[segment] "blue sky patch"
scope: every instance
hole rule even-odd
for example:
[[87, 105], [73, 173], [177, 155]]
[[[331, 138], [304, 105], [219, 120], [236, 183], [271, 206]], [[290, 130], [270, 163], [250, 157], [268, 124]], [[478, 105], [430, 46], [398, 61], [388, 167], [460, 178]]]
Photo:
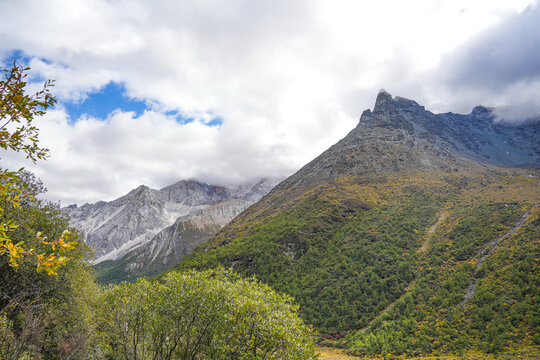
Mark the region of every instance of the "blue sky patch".
[[7, 53], [4, 57], [3, 55], [2, 61], [5, 67], [7, 67], [11, 68], [11, 65], [12, 67], [14, 60], [18, 66], [24, 65], [28, 65], [32, 58], [26, 55], [25, 54], [22, 50], [14, 50], [9, 53]]
[[[177, 123], [182, 124], [186, 124], [194, 122], [197, 118], [189, 117], [184, 117], [180, 112], [176, 111], [168, 111], [164, 114], [171, 117], [174, 117]], [[221, 126], [223, 123], [223, 118], [218, 116], [216, 116], [209, 121], [204, 124], [212, 127], [217, 126]], [[211, 116], [214, 113], [210, 113]]]
[[166, 111], [165, 114], [166, 116], [175, 118], [176, 122], [180, 124], [185, 124], [193, 122], [195, 119], [191, 117], [187, 118], [182, 116], [181, 113], [175, 110], [171, 111]]
[[[85, 114], [92, 117], [100, 119], [105, 119], [109, 114], [118, 109], [124, 112], [134, 112], [136, 117], [140, 116], [144, 111], [152, 108], [143, 101], [130, 98], [126, 95], [126, 90], [123, 84], [114, 82], [110, 82], [98, 92], [88, 94], [86, 99], [80, 103], [72, 102], [62, 102], [71, 119], [72, 123], [77, 121], [81, 116]], [[184, 117], [179, 111], [167, 111], [165, 115], [174, 117], [179, 124], [187, 124], [196, 120], [190, 117]], [[205, 124], [208, 126], [221, 126], [223, 122], [222, 117], [217, 116]]]
[[223, 119], [220, 117], [216, 117], [206, 124], [206, 125], [211, 126], [221, 126], [223, 123]]
[[[136, 117], [140, 116], [146, 110], [152, 109], [152, 106], [143, 101], [131, 98], [126, 95], [126, 89], [124, 83], [114, 82], [111, 81], [104, 87], [96, 91], [87, 94], [86, 98], [81, 101], [63, 101], [59, 99], [58, 104], [62, 105], [70, 117], [70, 123], [76, 123], [80, 117], [84, 115], [103, 120], [116, 110], [120, 110], [124, 112], [134, 112]], [[28, 56], [23, 50], [14, 50], [0, 55], [1, 61], [7, 69], [12, 65], [15, 59], [18, 66], [28, 66], [31, 61], [34, 57]], [[196, 120], [196, 118], [190, 117], [185, 117], [178, 111], [167, 111], [164, 115], [174, 117], [177, 123], [182, 124], [187, 124]], [[205, 123], [207, 126], [216, 127], [223, 125], [223, 118], [210, 111], [208, 114], [212, 119]], [[33, 81], [45, 81], [34, 74], [30, 74]], [[53, 61], [43, 58], [38, 59], [50, 65]]]
[[[15, 60], [16, 65], [20, 67], [30, 67], [30, 62], [34, 59], [38, 59], [43, 62], [47, 64], [52, 64], [52, 61], [46, 58], [34, 57], [29, 56], [21, 50], [14, 50], [7, 53], [2, 56], [1, 61], [3, 64], [4, 68], [11, 69]], [[40, 75], [31, 71], [27, 72], [28, 76], [27, 81], [31, 82], [35, 81], [40, 82], [44, 82], [48, 80]]]
[[62, 102], [71, 118], [72, 123], [85, 114], [100, 119], [105, 119], [112, 111], [119, 109], [125, 112], [135, 112], [136, 116], [140, 116], [147, 108], [146, 104], [142, 101], [130, 98], [125, 95], [126, 90], [123, 84], [114, 82], [110, 82], [98, 92], [88, 94], [86, 99], [79, 103], [71, 102]]

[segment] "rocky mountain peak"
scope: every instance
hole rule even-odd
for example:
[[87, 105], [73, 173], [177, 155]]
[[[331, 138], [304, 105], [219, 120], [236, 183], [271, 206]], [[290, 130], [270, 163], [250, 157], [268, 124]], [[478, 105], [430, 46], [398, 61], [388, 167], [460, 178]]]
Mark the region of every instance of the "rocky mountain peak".
[[[84, 231], [86, 238], [86, 243], [94, 249], [96, 257], [95, 262], [116, 259], [135, 247], [143, 245], [148, 242], [162, 230], [175, 222], [177, 218], [184, 216], [201, 209], [232, 200], [239, 200], [241, 204], [234, 204], [229, 202], [227, 206], [233, 210], [223, 218], [229, 221], [242, 210], [265, 195], [276, 184], [278, 180], [262, 179], [256, 181], [248, 183], [233, 189], [222, 186], [212, 185], [194, 180], [182, 180], [158, 190], [152, 189], [145, 185], [141, 185], [118, 199], [108, 202], [100, 201], [94, 204], [86, 204], [80, 207], [72, 206], [62, 209], [71, 219], [71, 224]], [[211, 231], [216, 231], [225, 224], [216, 220], [217, 227]]]
[[136, 196], [149, 192], [150, 188], [149, 187], [144, 185], [141, 185], [136, 188], [130, 191], [127, 195]]
[[477, 105], [479, 106], [474, 107], [471, 113], [472, 115], [479, 116], [484, 116], [493, 118], [493, 114], [492, 113], [493, 109], [482, 105]]
[[393, 173], [402, 171], [431, 170], [453, 171], [478, 166], [477, 160], [486, 165], [511, 166], [540, 166], [540, 123], [517, 126], [493, 122], [494, 118], [491, 109], [481, 106], [476, 107], [471, 114], [455, 114], [451, 113], [435, 114], [427, 110], [416, 102], [399, 96], [394, 98], [386, 90], [381, 90], [377, 96], [373, 111], [367, 110], [362, 113], [358, 126], [342, 139], [278, 186], [276, 190], [284, 188], [300, 188], [316, 183], [327, 182], [342, 176], [372, 176], [378, 173]]
[[377, 95], [375, 105], [373, 111], [375, 113], [379, 113], [387, 111], [394, 108], [394, 101], [391, 94], [386, 91], [385, 89], [381, 89]]
[[376, 127], [411, 130], [414, 128], [410, 120], [426, 112], [424, 107], [412, 100], [400, 97], [393, 98], [392, 95], [383, 89], [381, 89], [377, 96], [373, 111], [365, 110], [360, 119], [360, 124], [370, 127]]
[[183, 180], [159, 190], [160, 195], [167, 201], [172, 201], [178, 203], [183, 203], [187, 205], [208, 205], [227, 199], [227, 194], [221, 189], [219, 187], [193, 180]]
[[395, 113], [395, 112], [403, 114], [408, 113], [413, 113], [424, 112], [425, 108], [417, 103], [416, 101], [405, 98], [397, 96], [393, 99], [392, 95], [385, 90], [381, 89], [377, 96], [373, 112], [375, 114], [381, 115], [386, 114]]

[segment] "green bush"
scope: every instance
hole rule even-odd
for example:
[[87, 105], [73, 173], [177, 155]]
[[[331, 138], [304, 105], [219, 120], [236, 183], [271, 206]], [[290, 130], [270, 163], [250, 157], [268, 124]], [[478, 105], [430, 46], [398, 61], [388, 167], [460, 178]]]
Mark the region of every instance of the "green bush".
[[297, 308], [290, 297], [276, 293], [267, 286], [259, 283], [253, 279], [243, 279], [229, 271], [219, 269], [214, 271], [177, 273], [169, 273], [162, 281], [152, 283], [142, 279], [133, 284], [124, 283], [109, 287], [104, 293], [98, 317], [103, 337], [103, 349], [108, 356], [115, 359], [286, 359], [315, 359], [315, 347], [310, 330], [296, 314]]

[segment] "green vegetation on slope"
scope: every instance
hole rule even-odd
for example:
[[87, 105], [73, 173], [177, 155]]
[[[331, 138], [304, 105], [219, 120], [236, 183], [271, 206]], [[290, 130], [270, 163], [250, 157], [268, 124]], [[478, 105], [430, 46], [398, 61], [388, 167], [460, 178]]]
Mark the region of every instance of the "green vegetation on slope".
[[[538, 237], [539, 231], [537, 214], [530, 215], [536, 220], [531, 220], [513, 237], [504, 242], [487, 260], [479, 272], [475, 272], [477, 257], [472, 255], [464, 261], [463, 252], [480, 239], [485, 239], [485, 243], [509, 230], [524, 210], [515, 203], [486, 203], [456, 210], [450, 221], [456, 223], [447, 234], [443, 230], [435, 236], [432, 246], [426, 254], [419, 259], [417, 274], [418, 280], [408, 293], [397, 301], [391, 310], [374, 322], [366, 332], [357, 334], [351, 338], [350, 348], [359, 354], [397, 354], [418, 355], [428, 353], [460, 353], [471, 347], [488, 352], [496, 352], [508, 347], [515, 348], [539, 343], [532, 338], [539, 330], [537, 321], [538, 317], [538, 269], [536, 264], [538, 257], [538, 240], [534, 241], [534, 236]], [[477, 286], [471, 299], [463, 301], [472, 276], [476, 277]], [[469, 225], [472, 218], [476, 219], [474, 226]]]
[[[499, 278], [478, 277], [476, 293], [462, 309], [461, 305], [472, 276], [481, 277], [501, 251], [509, 248], [510, 239], [504, 240], [477, 274], [475, 270], [476, 255], [487, 243], [508, 231], [532, 204], [524, 199], [538, 201], [537, 183], [517, 176], [503, 177], [499, 174], [425, 173], [367, 182], [357, 178], [344, 178], [332, 184], [321, 185], [296, 197], [287, 199], [288, 205], [284, 208], [279, 193], [235, 221], [212, 241], [181, 261], [179, 269], [215, 267], [219, 265], [230, 266], [243, 275], [254, 275], [277, 290], [291, 294], [300, 305], [303, 318], [319, 330], [320, 339], [336, 340], [346, 336], [352, 349], [359, 354], [423, 354], [456, 352], [472, 348], [488, 351], [498, 351], [508, 346], [523, 346], [534, 344], [533, 335], [538, 329], [529, 324], [538, 312], [537, 301], [520, 292], [514, 301], [523, 316], [507, 326], [501, 326], [497, 316], [491, 317], [498, 306], [489, 301], [497, 289], [507, 291], [516, 286], [515, 279], [509, 278], [510, 269], [497, 262]], [[534, 284], [535, 274], [529, 257], [528, 263], [522, 264], [519, 257], [508, 260], [524, 270], [520, 276], [529, 292], [538, 294], [538, 286]], [[511, 240], [516, 241], [522, 237], [530, 245], [521, 247], [532, 254], [538, 253], [538, 243], [531, 240], [538, 231], [528, 221]], [[421, 247], [442, 212], [450, 214], [429, 237], [427, 247]], [[273, 202], [283, 207], [279, 212], [261, 208]]]
[[368, 323], [370, 313], [379, 311], [402, 294], [405, 287], [414, 277], [413, 270], [416, 259], [415, 251], [417, 243], [418, 229], [423, 229], [434, 221], [438, 200], [414, 187], [407, 189], [396, 199], [391, 199], [391, 193], [382, 198], [373, 188], [352, 184], [349, 191], [341, 193], [337, 186], [322, 186], [304, 195], [302, 201], [290, 211], [281, 213], [253, 227], [247, 235], [239, 238], [202, 256], [190, 256], [180, 264], [184, 268], [214, 267], [220, 264], [228, 264], [247, 277], [256, 274], [261, 281], [271, 284], [276, 290], [289, 293], [301, 304], [304, 318], [324, 335], [331, 338], [344, 336], [347, 330], [360, 328]]

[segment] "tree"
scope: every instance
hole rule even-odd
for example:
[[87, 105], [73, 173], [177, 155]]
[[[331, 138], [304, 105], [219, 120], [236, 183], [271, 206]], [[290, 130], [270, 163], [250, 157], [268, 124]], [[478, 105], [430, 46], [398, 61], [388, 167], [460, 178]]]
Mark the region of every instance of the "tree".
[[[76, 241], [79, 236], [76, 230], [68, 230], [68, 221], [61, 213], [58, 205], [37, 199], [38, 194], [46, 191], [42, 183], [29, 172], [22, 169], [14, 172], [0, 167], [0, 359], [76, 359], [87, 358], [88, 339], [92, 332], [92, 320], [90, 307], [93, 298], [98, 291], [88, 270], [87, 249], [84, 244]], [[56, 102], [49, 92], [51, 81], [46, 82], [42, 90], [30, 96], [25, 93], [27, 69], [14, 64], [11, 69], [2, 71], [3, 77], [0, 82], [0, 147], [7, 151], [23, 152], [31, 161], [44, 160], [47, 155], [47, 149], [40, 147], [38, 141], [38, 130], [33, 124], [34, 118], [44, 115], [45, 111]]]
[[[33, 125], [34, 118], [44, 115], [47, 109], [55, 104], [56, 100], [50, 93], [50, 88], [53, 84], [50, 80], [45, 83], [42, 90], [30, 96], [24, 91], [27, 85], [26, 80], [28, 68], [20, 67], [14, 62], [12, 68], [2, 70], [3, 78], [0, 82], [0, 147], [6, 150], [25, 153], [27, 158], [35, 162], [46, 158], [48, 150], [39, 146], [37, 127]], [[21, 170], [15, 172], [0, 168], [0, 255], [8, 256], [11, 267], [19, 266], [20, 259], [27, 256], [35, 257], [37, 271], [45, 270], [49, 275], [55, 275], [59, 267], [63, 266], [68, 260], [62, 253], [73, 249], [75, 244], [69, 241], [70, 233], [66, 230], [57, 238], [50, 240], [39, 231], [34, 235], [39, 241], [39, 250], [25, 246], [25, 240], [16, 243], [12, 241], [10, 235], [19, 225], [6, 217], [6, 210], [19, 208], [25, 199], [32, 201], [34, 194], [28, 186], [29, 182], [23, 180], [27, 174]]]
[[176, 359], [312, 359], [316, 358], [311, 331], [297, 315], [297, 307], [289, 296], [277, 294], [267, 286], [259, 283], [254, 279], [243, 279], [230, 271], [220, 270], [200, 272], [170, 273], [162, 281], [151, 283], [142, 279], [133, 285], [124, 283], [108, 288], [102, 298], [99, 322], [104, 335], [104, 349], [111, 358], [128, 360], [151, 359], [171, 360]]
[[[0, 359], [18, 359], [26, 353], [29, 358], [58, 359], [70, 357], [71, 359], [82, 358], [89, 343], [88, 339], [93, 333], [92, 306], [94, 298], [98, 292], [86, 260], [89, 256], [88, 251], [83, 242], [78, 242], [69, 252], [69, 259], [59, 268], [55, 270], [56, 275], [51, 276], [45, 271], [37, 272], [35, 258], [31, 256], [24, 256], [18, 259], [16, 268], [11, 265], [9, 257], [0, 255], [0, 318], [4, 316], [4, 321], [0, 320], [0, 344], [2, 335], [10, 341], [4, 340], [5, 350], [0, 345]], [[6, 207], [2, 218], [19, 225], [10, 234], [10, 239], [15, 243], [24, 242], [25, 246], [36, 250], [47, 249], [49, 245], [43, 245], [42, 240], [35, 236], [38, 231], [42, 233], [41, 237], [59, 238], [66, 229], [70, 230], [73, 239], [79, 239], [79, 233], [73, 229], [69, 229], [68, 220], [62, 214], [58, 205], [35, 198], [24, 197], [18, 208]], [[25, 182], [24, 187], [31, 190], [36, 195], [45, 190], [42, 184], [32, 174], [22, 171], [19, 179]]]

